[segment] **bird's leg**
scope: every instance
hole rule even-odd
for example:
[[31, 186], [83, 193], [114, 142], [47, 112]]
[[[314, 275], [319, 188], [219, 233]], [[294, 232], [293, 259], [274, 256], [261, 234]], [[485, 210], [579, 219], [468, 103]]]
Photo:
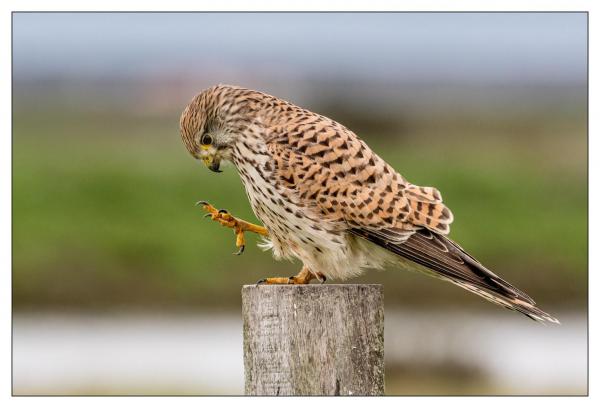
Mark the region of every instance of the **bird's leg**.
[[300, 272], [296, 275], [288, 278], [280, 277], [267, 278], [259, 280], [256, 284], [308, 284], [315, 276], [305, 265]]
[[268, 236], [268, 232], [266, 228], [262, 226], [256, 225], [234, 217], [226, 210], [218, 210], [207, 202], [203, 201], [199, 201], [195, 205], [202, 205], [202, 207], [207, 213], [204, 217], [209, 217], [213, 220], [218, 222], [225, 227], [232, 228], [236, 236], [236, 246], [239, 250], [234, 254], [238, 255], [242, 254], [245, 248], [245, 241], [244, 232], [253, 232], [263, 236]]

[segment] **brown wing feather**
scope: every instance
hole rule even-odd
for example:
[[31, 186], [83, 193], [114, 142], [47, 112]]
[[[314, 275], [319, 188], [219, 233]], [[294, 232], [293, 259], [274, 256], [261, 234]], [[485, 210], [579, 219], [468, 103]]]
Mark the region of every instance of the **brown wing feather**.
[[276, 121], [271, 124], [266, 140], [274, 159], [275, 167], [284, 185], [296, 191], [303, 202], [314, 203], [329, 219], [342, 220], [353, 226], [380, 231], [396, 241], [401, 241], [421, 226], [442, 234], [448, 234], [453, 217], [451, 212], [442, 202], [441, 194], [434, 187], [419, 187], [408, 182], [351, 131], [333, 120], [287, 103], [285, 121]]
[[404, 194], [409, 201], [410, 207], [410, 220], [413, 224], [425, 227], [431, 230], [444, 235], [448, 234], [450, 230], [450, 225], [453, 220], [453, 215], [449, 209], [443, 204], [441, 195], [438, 190], [432, 187], [424, 187], [408, 184], [404, 190]]
[[352, 133], [341, 128], [332, 132], [330, 128], [318, 128], [317, 132], [300, 127], [307, 133], [289, 133], [271, 138], [268, 147], [273, 159], [274, 171], [283, 185], [296, 192], [301, 201], [317, 207], [327, 219], [343, 221], [355, 227], [367, 226], [379, 230], [383, 229], [396, 230], [393, 234], [401, 233], [410, 210], [409, 201], [402, 192], [406, 181], [377, 156]]

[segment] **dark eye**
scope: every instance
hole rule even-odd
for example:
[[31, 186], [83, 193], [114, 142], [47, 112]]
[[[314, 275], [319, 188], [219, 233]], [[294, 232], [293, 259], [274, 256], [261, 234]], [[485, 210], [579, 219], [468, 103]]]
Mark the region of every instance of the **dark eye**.
[[213, 137], [208, 134], [204, 134], [201, 139], [201, 144], [206, 145], [211, 145], [213, 142]]

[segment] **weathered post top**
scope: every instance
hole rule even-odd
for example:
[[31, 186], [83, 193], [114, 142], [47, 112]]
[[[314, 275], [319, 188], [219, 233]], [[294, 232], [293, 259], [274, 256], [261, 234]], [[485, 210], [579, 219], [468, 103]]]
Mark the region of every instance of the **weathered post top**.
[[242, 302], [244, 342], [245, 395], [383, 395], [384, 390], [383, 333], [383, 289], [381, 285], [312, 284], [308, 285], [247, 285], [242, 288]]

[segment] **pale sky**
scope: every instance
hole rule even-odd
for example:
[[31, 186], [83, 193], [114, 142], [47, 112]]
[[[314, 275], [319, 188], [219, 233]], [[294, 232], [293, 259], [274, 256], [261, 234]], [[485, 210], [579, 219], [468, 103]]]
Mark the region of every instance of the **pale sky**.
[[174, 70], [195, 69], [218, 70], [227, 68], [289, 71], [297, 74], [371, 78], [477, 81], [539, 81], [544, 82], [585, 81], [587, 65], [587, 16], [583, 13], [376, 13], [365, 14], [345, 13], [245, 13], [241, 14], [183, 13], [112, 14], [108, 13], [14, 13], [13, 18], [13, 49], [15, 78], [45, 76], [49, 74], [91, 76], [131, 75]]

